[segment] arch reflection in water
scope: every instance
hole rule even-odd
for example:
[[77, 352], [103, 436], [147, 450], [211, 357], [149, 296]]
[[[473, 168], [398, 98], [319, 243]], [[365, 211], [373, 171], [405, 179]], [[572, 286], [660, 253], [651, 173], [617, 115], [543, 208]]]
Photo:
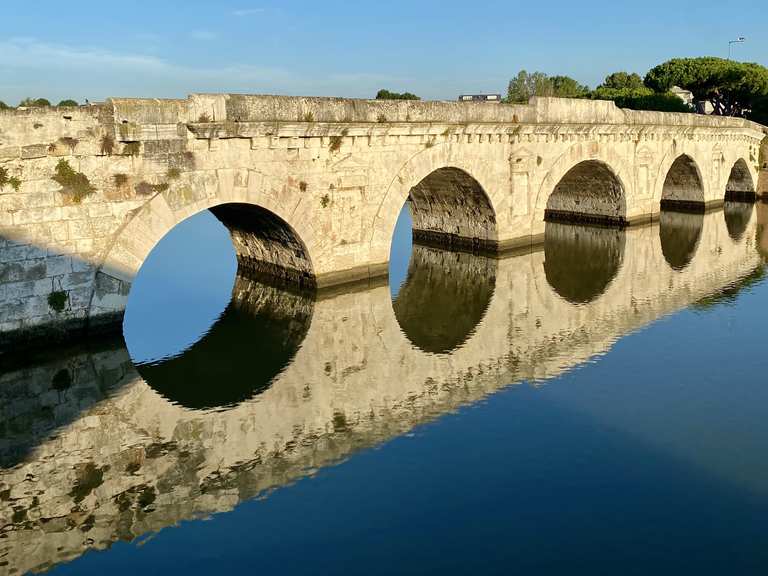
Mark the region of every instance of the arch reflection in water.
[[603, 227], [547, 222], [545, 230], [545, 238], [544, 251], [545, 255], [544, 268], [547, 282], [559, 296], [574, 304], [585, 304], [591, 302], [603, 293], [619, 271], [624, 257], [626, 232], [622, 229]]
[[659, 233], [662, 252], [666, 261], [673, 270], [682, 270], [689, 265], [695, 256], [702, 232], [704, 221], [704, 213], [665, 211], [660, 212]]
[[436, 354], [449, 353], [462, 345], [471, 336], [487, 310], [492, 297], [496, 280], [497, 261], [492, 258], [464, 252], [451, 252], [414, 244], [406, 279], [393, 303], [395, 315], [402, 330], [412, 344], [423, 351]]
[[291, 361], [300, 347], [310, 326], [314, 302], [309, 294], [276, 288], [242, 276], [237, 276], [231, 302], [211, 328], [200, 340], [178, 355], [149, 363], [139, 363], [136, 367], [142, 378], [155, 390], [170, 401], [190, 409], [206, 409], [230, 407], [255, 396], [266, 390]]
[[754, 209], [753, 204], [748, 202], [730, 201], [724, 202], [724, 215], [727, 228], [729, 235], [733, 240], [738, 242], [743, 236], [746, 231]]

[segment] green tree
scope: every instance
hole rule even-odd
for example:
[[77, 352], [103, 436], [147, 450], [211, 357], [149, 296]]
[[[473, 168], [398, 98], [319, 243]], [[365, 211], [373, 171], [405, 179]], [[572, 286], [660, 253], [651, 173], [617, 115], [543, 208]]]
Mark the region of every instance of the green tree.
[[51, 102], [44, 98], [40, 98], [34, 99], [29, 97], [22, 100], [19, 105], [21, 107], [40, 107], [51, 106]]
[[765, 126], [768, 126], [768, 96], [764, 96], [757, 98], [753, 101], [751, 110], [747, 117], [751, 120], [757, 122]]
[[506, 101], [510, 103], [527, 103], [532, 96], [574, 98], [584, 98], [589, 96], [589, 88], [580, 84], [573, 78], [566, 76], [550, 76], [541, 72], [529, 73], [523, 69], [509, 83]]
[[2, 101], [0, 101], [0, 110], [5, 110], [9, 109], [9, 106]]
[[638, 90], [644, 88], [643, 78], [636, 73], [616, 72], [607, 76], [602, 84], [597, 89], [601, 88], [617, 90], [622, 90], [626, 89], [631, 90]]
[[60, 101], [58, 105], [60, 107], [76, 107], [80, 105], [77, 101], [70, 99], [66, 99], [61, 101]]
[[715, 115], [744, 116], [756, 100], [768, 93], [768, 69], [756, 63], [745, 63], [711, 57], [673, 59], [657, 66], [648, 72], [645, 78], [645, 85], [657, 92], [665, 92], [675, 85], [691, 91], [696, 100], [707, 100], [713, 105]]
[[382, 89], [377, 92], [376, 99], [379, 100], [419, 100], [422, 99], [418, 96], [409, 92], [399, 93], [390, 91], [385, 89]]

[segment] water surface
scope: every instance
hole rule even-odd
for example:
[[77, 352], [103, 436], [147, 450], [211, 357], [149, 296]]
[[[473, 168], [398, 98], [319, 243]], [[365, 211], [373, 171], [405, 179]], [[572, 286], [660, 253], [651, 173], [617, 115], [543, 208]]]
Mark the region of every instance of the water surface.
[[238, 276], [226, 234], [207, 213], [188, 221], [156, 249], [135, 284], [126, 318], [125, 339], [67, 351], [0, 376], [0, 573], [129, 574], [252, 572], [291, 574], [366, 573], [537, 573], [541, 574], [756, 573], [768, 568], [768, 474], [764, 337], [768, 313], [768, 282], [764, 280], [766, 206], [731, 205], [706, 215], [664, 214], [657, 224], [623, 231], [549, 223], [543, 247], [498, 258], [411, 246], [407, 211], [401, 218], [393, 245], [390, 281], [314, 297]]

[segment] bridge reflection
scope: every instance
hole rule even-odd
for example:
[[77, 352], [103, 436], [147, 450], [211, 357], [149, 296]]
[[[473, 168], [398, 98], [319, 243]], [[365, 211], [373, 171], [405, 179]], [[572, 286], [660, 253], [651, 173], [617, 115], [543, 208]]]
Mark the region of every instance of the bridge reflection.
[[[608, 351], [617, 339], [668, 313], [735, 291], [761, 277], [764, 260], [759, 248], [766, 246], [764, 207], [758, 206], [758, 216], [737, 219], [744, 230], [736, 240], [722, 212], [698, 215], [696, 221], [673, 218], [656, 225], [622, 231], [548, 224], [545, 249], [496, 260], [416, 248], [407, 281], [393, 304], [386, 285], [311, 299], [240, 279], [232, 303], [209, 333], [182, 356], [135, 368], [122, 345], [79, 351], [0, 375], [0, 517], [9, 519], [0, 542], [0, 557], [13, 574], [40, 571], [83, 554], [171, 526], [181, 521], [231, 509], [241, 502], [306, 475], [308, 470], [334, 463], [510, 385], [542, 382]], [[673, 255], [663, 239], [676, 236], [682, 251]]]

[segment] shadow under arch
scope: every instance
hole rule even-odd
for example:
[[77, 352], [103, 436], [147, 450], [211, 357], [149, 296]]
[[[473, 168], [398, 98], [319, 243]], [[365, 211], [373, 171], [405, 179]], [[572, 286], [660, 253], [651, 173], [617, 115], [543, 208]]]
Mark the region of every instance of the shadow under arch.
[[698, 166], [694, 159], [686, 154], [682, 154], [675, 159], [667, 173], [663, 185], [660, 206], [662, 210], [669, 210], [685, 212], [703, 212], [705, 208], [705, 194], [702, 176]]
[[697, 250], [701, 237], [704, 224], [704, 212], [691, 212], [661, 211], [659, 218], [659, 234], [662, 253], [666, 261], [673, 270], [681, 271], [687, 267], [693, 259]]
[[414, 244], [406, 279], [393, 303], [394, 313], [402, 331], [413, 345], [424, 352], [436, 354], [447, 354], [457, 349], [470, 338], [483, 318], [490, 304], [495, 288], [497, 265], [496, 259], [464, 252], [451, 252]]
[[565, 300], [574, 304], [588, 304], [603, 294], [620, 270], [624, 258], [626, 234], [623, 229], [552, 222], [548, 222], [545, 227], [544, 260], [544, 269], [547, 282], [554, 291]]
[[478, 181], [464, 170], [453, 167], [444, 167], [433, 171], [412, 188], [409, 193], [414, 241], [446, 248], [467, 248], [492, 252], [498, 250], [498, 238], [495, 212], [488, 196]]
[[597, 160], [585, 160], [572, 167], [555, 186], [548, 198], [545, 213], [545, 222], [574, 222], [618, 226], [627, 225], [626, 212], [626, 201], [624, 187], [615, 172], [604, 162]]
[[289, 365], [299, 349], [309, 329], [314, 308], [314, 300], [310, 293], [282, 289], [239, 275], [233, 288], [231, 302], [211, 328], [200, 340], [179, 354], [152, 362], [135, 364], [137, 371], [149, 386], [169, 401], [189, 409], [197, 410], [230, 408], [267, 390], [279, 374]]
[[729, 236], [736, 242], [740, 241], [746, 231], [752, 216], [754, 209], [754, 204], [749, 202], [728, 200], [724, 203], [723, 212]]
[[734, 164], [730, 172], [728, 181], [726, 185], [725, 200], [729, 201], [753, 202], [757, 199], [755, 184], [747, 164], [743, 158], [739, 158]]

